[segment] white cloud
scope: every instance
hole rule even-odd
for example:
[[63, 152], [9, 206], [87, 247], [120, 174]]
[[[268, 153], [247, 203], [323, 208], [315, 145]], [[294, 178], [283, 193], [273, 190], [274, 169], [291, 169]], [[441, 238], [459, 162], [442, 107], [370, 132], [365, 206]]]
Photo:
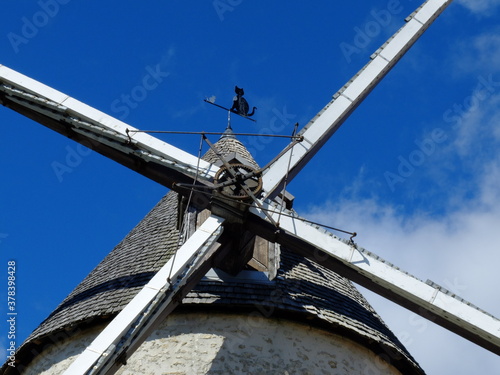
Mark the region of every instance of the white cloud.
[[476, 14], [485, 15], [490, 15], [493, 9], [500, 5], [500, 0], [460, 0], [457, 2], [472, 12]]
[[[485, 158], [492, 157], [492, 152], [496, 152], [496, 147], [500, 139], [498, 126], [500, 117], [500, 111], [498, 110], [500, 103], [500, 80], [488, 88], [480, 82], [472, 94], [463, 101], [461, 110], [455, 113], [453, 132], [448, 148], [441, 149], [447, 154], [440, 157], [449, 157], [456, 153], [463, 161], [474, 162], [478, 161], [483, 162]], [[481, 81], [485, 82], [488, 80], [483, 77]]]
[[[454, 67], [458, 74], [466, 74], [479, 71], [488, 74], [494, 74], [500, 71], [500, 29], [497, 27], [486, 32], [464, 39], [454, 46], [454, 52], [450, 60], [450, 65]], [[500, 5], [500, 0], [497, 1]]]
[[[500, 84], [488, 91], [489, 95], [481, 95], [476, 104], [465, 109], [460, 119], [455, 125], [445, 146], [437, 148], [432, 163], [426, 163], [420, 167], [422, 174], [438, 175], [444, 199], [438, 203], [442, 209], [438, 215], [429, 214], [425, 212], [409, 212], [398, 203], [380, 201], [377, 197], [359, 199], [359, 180], [346, 189], [341, 200], [325, 202], [318, 206], [310, 207], [304, 216], [315, 221], [348, 230], [358, 232], [357, 243], [423, 280], [430, 279], [492, 314], [500, 317], [500, 304], [498, 296], [500, 253], [500, 129]], [[497, 373], [499, 364], [497, 356], [377, 296], [366, 292], [369, 299], [377, 311], [429, 374], [475, 373], [479, 362], [484, 374]], [[450, 363], [456, 363], [456, 355], [462, 352], [463, 360], [456, 370], [450, 371]], [[415, 191], [414, 194], [425, 194], [425, 191]], [[455, 167], [449, 170], [445, 167], [451, 164]], [[477, 87], [470, 97], [477, 94]]]
[[[312, 207], [305, 216], [319, 222], [358, 231], [357, 243], [423, 280], [430, 279], [496, 316], [500, 316], [500, 309], [496, 286], [499, 282], [497, 268], [500, 263], [500, 189], [498, 185], [500, 174], [500, 160], [495, 160], [483, 169], [485, 173], [476, 181], [479, 190], [476, 199], [451, 210], [441, 217], [429, 217], [424, 214], [406, 215], [402, 209], [373, 199], [359, 201], [353, 198], [339, 202], [327, 202], [320, 207]], [[429, 374], [474, 373], [480, 361], [483, 374], [493, 374], [498, 368], [498, 357], [480, 348], [394, 304], [365, 291], [366, 295], [377, 311]], [[450, 372], [450, 363], [456, 363], [456, 355], [461, 352], [464, 360], [460, 366], [461, 372]]]

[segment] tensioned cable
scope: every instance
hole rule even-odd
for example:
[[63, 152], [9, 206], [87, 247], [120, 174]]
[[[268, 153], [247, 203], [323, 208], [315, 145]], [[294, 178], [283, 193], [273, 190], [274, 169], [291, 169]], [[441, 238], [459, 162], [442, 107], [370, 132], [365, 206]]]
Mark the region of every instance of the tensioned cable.
[[[222, 155], [217, 149], [214, 144], [211, 143], [205, 135], [202, 135], [203, 140], [208, 144], [210, 148], [216, 155], [221, 161], [229, 173], [231, 174], [232, 178], [237, 178], [237, 174], [230, 164]], [[244, 184], [239, 185], [245, 192], [254, 202], [257, 206], [261, 207], [262, 205], [254, 195], [252, 191]], [[266, 213], [266, 215], [271, 222], [276, 226], [278, 226], [273, 219], [273, 218]]]
[[183, 214], [184, 218], [181, 228], [179, 228], [179, 231], [177, 243], [177, 248], [172, 257], [172, 261], [171, 268], [169, 272], [168, 279], [167, 279], [170, 283], [170, 278], [173, 271], [173, 267], [175, 262], [176, 255], [180, 246], [180, 244], [186, 240], [184, 231], [186, 230], [186, 222], [190, 220], [185, 219], [188, 213], [197, 180], [199, 172], [199, 166], [201, 158], [203, 145], [203, 135], [200, 140], [200, 144], [198, 154], [198, 158], [197, 163], [196, 172], [190, 192], [188, 198], [187, 204]]
[[[288, 162], [287, 171], [284, 180], [283, 191], [282, 189], [283, 194], [282, 198], [283, 202], [285, 198], [286, 190], [288, 179], [293, 153], [293, 149], [294, 145], [290, 148], [290, 153]], [[279, 213], [277, 223], [279, 227], [280, 220], [284, 206], [282, 205]], [[292, 134], [292, 138], [295, 137], [296, 132], [298, 128], [298, 123], [299, 122], [295, 123], [294, 129]]]
[[[170, 131], [148, 130], [133, 130], [127, 129], [126, 132], [129, 133], [148, 133], [155, 134], [153, 133], [166, 134], [170, 134], [193, 135], [223, 135], [228, 133], [222, 132], [203, 132], [205, 131], [198, 132], [176, 131]], [[247, 133], [232, 133], [232, 135], [239, 136], [258, 136], [267, 137], [297, 139], [302, 138], [299, 136], [291, 135], [293, 136], [274, 134], [269, 134]]]
[[[357, 232], [352, 232], [334, 227], [320, 223], [305, 219], [299, 216], [296, 216], [282, 212], [281, 211], [281, 215], [284, 216], [299, 220], [306, 223], [323, 227], [335, 231], [347, 234], [351, 236], [350, 239], [351, 243], [353, 238], [357, 236]], [[275, 210], [263, 208], [264, 207], [259, 207], [260, 210], [273, 214], [280, 214], [280, 212]], [[224, 200], [229, 202], [233, 202], [234, 200], [230, 198], [222, 196], [218, 196], [218, 199]], [[197, 187], [193, 186], [192, 189], [201, 192], [206, 193], [205, 187], [200, 186], [200, 189], [197, 189]], [[253, 207], [252, 203], [243, 202], [239, 201], [239, 204], [244, 205], [249, 207]]]

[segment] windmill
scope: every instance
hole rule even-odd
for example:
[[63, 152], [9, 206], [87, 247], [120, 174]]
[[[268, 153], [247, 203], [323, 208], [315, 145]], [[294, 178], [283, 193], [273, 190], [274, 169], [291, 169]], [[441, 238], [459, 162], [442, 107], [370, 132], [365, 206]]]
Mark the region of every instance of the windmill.
[[[420, 34], [450, 2], [429, 1], [412, 16], [407, 25], [374, 56], [371, 62], [350, 82], [337, 95], [298, 135], [289, 146], [271, 163], [260, 170], [250, 166], [240, 169], [229, 161], [219, 157], [221, 164], [205, 162], [100, 114], [81, 104], [6, 68], [2, 68], [2, 103], [80, 142], [92, 145], [93, 149], [106, 155], [173, 189], [182, 195], [192, 195], [192, 202], [199, 210], [209, 208], [213, 214], [189, 240], [180, 248], [176, 265], [167, 264], [168, 278], [158, 275], [160, 279], [174, 280], [176, 273], [186, 273], [186, 277], [199, 278], [206, 260], [221, 250], [214, 244], [228, 240], [224, 236], [228, 225], [238, 225], [272, 242], [277, 242], [307, 257], [313, 257], [316, 261], [393, 300], [421, 313], [493, 351], [498, 353], [497, 320], [445, 293], [440, 287], [424, 283], [395, 269], [379, 258], [348, 243], [343, 242], [322, 231], [307, 224], [284, 206], [284, 196], [280, 194], [284, 187], [306, 164], [375, 85], [399, 59]], [[119, 328], [113, 323], [91, 350], [81, 357], [81, 361], [93, 366], [95, 361], [106, 356], [114, 365], [116, 357], [127, 357], [137, 341], [128, 345], [123, 345], [115, 352], [108, 350], [123, 340], [121, 334], [125, 328]], [[250, 208], [242, 204], [240, 195], [232, 195], [236, 188], [243, 191], [252, 204]], [[125, 310], [146, 309], [146, 305], [131, 305]], [[124, 319], [126, 326], [138, 318], [131, 315]], [[149, 327], [137, 327], [139, 336], [143, 328], [147, 332]], [[170, 302], [166, 300], [164, 309], [169, 310]], [[457, 315], [461, 317], [471, 314], [467, 319], [452, 317]], [[191, 283], [183, 275], [182, 282]], [[172, 298], [178, 289], [171, 289]], [[164, 285], [152, 289], [163, 290]], [[229, 193], [223, 194], [225, 188], [229, 188]], [[179, 262], [185, 256], [186, 263]], [[194, 256], [197, 260], [191, 265]]]

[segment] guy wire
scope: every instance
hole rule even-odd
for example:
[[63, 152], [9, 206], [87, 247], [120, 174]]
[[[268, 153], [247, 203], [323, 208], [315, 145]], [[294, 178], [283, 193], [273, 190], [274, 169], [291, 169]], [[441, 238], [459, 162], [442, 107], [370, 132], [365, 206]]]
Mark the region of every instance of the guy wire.
[[178, 250], [181, 245], [181, 242], [184, 243], [186, 239], [185, 237], [187, 234], [183, 232], [186, 230], [186, 226], [189, 225], [188, 220], [185, 219], [187, 214], [188, 214], [193, 194], [195, 190], [195, 185], [197, 181], [199, 172], [199, 166], [201, 158], [202, 151], [203, 145], [203, 136], [200, 137], [200, 142], [198, 154], [197, 165], [196, 172], [192, 187], [191, 187], [187, 202], [186, 207], [183, 214], [184, 218], [182, 224], [182, 225], [179, 229], [177, 245], [177, 249], [174, 253], [172, 257], [172, 262], [168, 277], [168, 281], [170, 282], [171, 274], [172, 274], [176, 256]]

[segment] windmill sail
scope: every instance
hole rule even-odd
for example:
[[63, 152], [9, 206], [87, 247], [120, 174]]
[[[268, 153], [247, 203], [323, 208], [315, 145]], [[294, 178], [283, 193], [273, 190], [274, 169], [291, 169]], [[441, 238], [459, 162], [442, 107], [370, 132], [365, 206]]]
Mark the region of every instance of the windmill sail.
[[[365, 359], [374, 362], [381, 359], [387, 368], [407, 374], [422, 374], [420, 367], [343, 275], [414, 311], [419, 310], [444, 326], [496, 353], [500, 349], [498, 319], [445, 292], [442, 288], [421, 281], [393, 267], [378, 257], [302, 222], [294, 212], [285, 210], [278, 196], [287, 180], [295, 176], [431, 23], [452, 1], [428, 0], [408, 19], [408, 23], [375, 54], [372, 59], [301, 132], [302, 142], [285, 150], [263, 173], [248, 173], [254, 177], [262, 178], [265, 197], [251, 196], [253, 203], [221, 196], [216, 190], [200, 193], [203, 204], [190, 205], [190, 191], [170, 192], [151, 213], [75, 290], [35, 331], [20, 349], [17, 359], [34, 373], [39, 373], [47, 363], [54, 368], [67, 368], [74, 360], [75, 347], [83, 353], [68, 373], [111, 373], [129, 360], [136, 373], [141, 373], [142, 360], [133, 360], [134, 352], [148, 336], [140, 331], [142, 318], [153, 304], [149, 289], [169, 289], [172, 285], [162, 266], [173, 260], [177, 249], [185, 261], [172, 275], [179, 273], [178, 283], [190, 284], [173, 295], [185, 298], [186, 306], [196, 307], [217, 306], [219, 314], [241, 314], [281, 319], [287, 322], [309, 320], [315, 329], [326, 329], [337, 335], [326, 340], [333, 346], [339, 345], [339, 335], [350, 340], [342, 346], [346, 356], [353, 359], [351, 365], [361, 369]], [[247, 188], [245, 175], [231, 170], [234, 163], [254, 163], [242, 145], [228, 131], [215, 146], [219, 149], [203, 161], [170, 145], [143, 134], [130, 135], [128, 126], [59, 92], [1, 66], [0, 71], [0, 102], [23, 114], [175, 190], [176, 182], [191, 183], [196, 180], [211, 189], [222, 157], [228, 174], [225, 187]], [[212, 358], [205, 366], [227, 366], [224, 355], [241, 358], [252, 355], [252, 350], [273, 339], [266, 334], [267, 326], [262, 329], [253, 328], [247, 339], [259, 341], [251, 348], [232, 337], [224, 337], [232, 345], [219, 348], [224, 358]], [[159, 303], [158, 316], [164, 318], [180, 301], [169, 296]], [[181, 228], [194, 236], [178, 249]], [[216, 268], [189, 293], [197, 280], [212, 265]], [[225, 231], [220, 244], [226, 250], [221, 257], [217, 253], [221, 225]], [[302, 357], [300, 362], [313, 366], [315, 358], [323, 355], [316, 351], [312, 361]], [[199, 249], [208, 251], [202, 262], [195, 261]], [[145, 332], [153, 331], [158, 322], [155, 318], [151, 326], [145, 325]], [[149, 337], [161, 347], [164, 337]], [[272, 358], [255, 365], [273, 366]], [[238, 330], [240, 324], [231, 320], [230, 330]], [[168, 359], [161, 350], [160, 367]], [[193, 337], [209, 329], [204, 325]], [[182, 328], [176, 327], [176, 337], [182, 335]], [[147, 286], [154, 279], [154, 287]], [[226, 319], [221, 316], [218, 325]]]

